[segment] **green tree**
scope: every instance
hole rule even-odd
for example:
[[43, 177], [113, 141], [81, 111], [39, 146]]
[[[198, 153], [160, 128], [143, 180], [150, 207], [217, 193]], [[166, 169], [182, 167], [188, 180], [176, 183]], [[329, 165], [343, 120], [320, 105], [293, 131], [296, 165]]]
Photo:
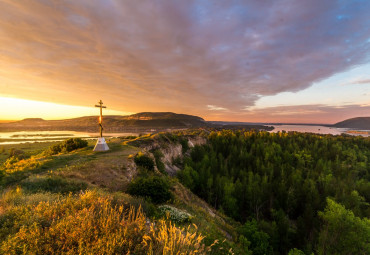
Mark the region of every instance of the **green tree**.
[[289, 255], [304, 255], [306, 254], [302, 251], [298, 249], [294, 248], [295, 249], [290, 250], [288, 254]]
[[194, 191], [198, 182], [199, 177], [198, 174], [191, 166], [185, 165], [185, 167], [183, 170], [179, 171], [177, 176], [182, 183], [191, 190]]
[[135, 156], [134, 161], [138, 167], [139, 166], [140, 166], [147, 169], [147, 170], [154, 171], [154, 163], [153, 159], [149, 157], [150, 156], [144, 154], [140, 152]]
[[319, 212], [319, 215], [325, 223], [321, 230], [319, 235], [318, 254], [370, 254], [370, 221], [367, 217], [362, 219], [354, 215], [352, 211], [348, 210], [343, 206], [328, 197], [327, 202], [327, 206], [323, 212]]
[[157, 176], [152, 176], [148, 177], [140, 177], [136, 178], [133, 182], [131, 182], [128, 188], [128, 193], [132, 195], [145, 197], [150, 199], [153, 203], [163, 203], [169, 200], [173, 197], [170, 191], [170, 184], [166, 178]]
[[249, 241], [248, 246], [249, 249], [252, 250], [254, 255], [258, 255], [273, 254], [272, 252], [272, 248], [269, 243], [269, 235], [258, 229], [257, 221], [254, 219], [250, 220], [252, 221], [247, 221], [243, 226], [238, 229], [238, 231], [240, 235], [239, 240], [243, 240], [243, 243], [247, 243], [245, 241], [246, 238]]

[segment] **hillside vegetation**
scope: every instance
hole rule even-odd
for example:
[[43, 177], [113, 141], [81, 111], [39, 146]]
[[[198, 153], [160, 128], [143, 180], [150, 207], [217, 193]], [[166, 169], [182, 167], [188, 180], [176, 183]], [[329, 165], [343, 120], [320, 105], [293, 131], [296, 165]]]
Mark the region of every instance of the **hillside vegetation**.
[[[26, 145], [18, 145], [13, 149], [9, 146], [3, 147], [0, 169], [1, 196], [0, 201], [0, 254], [227, 254], [240, 253], [239, 248], [233, 241], [232, 236], [236, 235], [235, 228], [237, 223], [218, 213], [184, 187], [175, 179], [159, 171], [152, 154], [139, 145], [151, 143], [161, 144], [177, 136], [170, 134], [112, 139], [109, 142], [110, 151], [96, 153], [92, 151], [93, 143], [85, 144], [79, 141], [73, 141], [76, 146], [70, 150], [72, 142], [54, 143], [40, 150], [35, 148], [42, 144]], [[20, 157], [10, 155], [18, 150]], [[137, 142], [137, 147], [127, 144]], [[142, 189], [149, 191], [143, 194]]]
[[108, 140], [110, 152], [92, 152], [94, 141], [70, 140], [60, 143], [12, 145], [0, 147], [0, 183], [1, 187], [0, 210], [0, 253], [9, 254], [216, 254], [370, 254], [370, 172], [370, 138], [292, 133], [274, 133], [242, 130], [230, 130], [212, 131], [200, 129], [133, 137], [122, 137]]
[[249, 240], [246, 245], [256, 254], [287, 254], [292, 248], [299, 248], [307, 254], [314, 252], [321, 254], [370, 254], [370, 206], [370, 139], [361, 137], [321, 135], [298, 133], [273, 133], [249, 131], [222, 131], [210, 133], [208, 143], [194, 148], [188, 157], [183, 159], [184, 169], [178, 173], [179, 179], [196, 194], [213, 206], [227, 215], [244, 224], [239, 230], [239, 241]]

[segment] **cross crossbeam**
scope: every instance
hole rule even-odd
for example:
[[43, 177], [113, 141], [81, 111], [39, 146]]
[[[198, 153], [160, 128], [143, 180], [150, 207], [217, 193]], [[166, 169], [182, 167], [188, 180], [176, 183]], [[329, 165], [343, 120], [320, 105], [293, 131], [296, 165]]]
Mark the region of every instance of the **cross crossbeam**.
[[100, 127], [100, 137], [103, 137], [102, 132], [103, 132], [102, 119], [102, 109], [104, 108], [108, 108], [105, 106], [103, 106], [103, 103], [101, 99], [98, 103], [100, 105], [95, 105], [95, 107], [99, 107], [100, 109], [99, 125]]

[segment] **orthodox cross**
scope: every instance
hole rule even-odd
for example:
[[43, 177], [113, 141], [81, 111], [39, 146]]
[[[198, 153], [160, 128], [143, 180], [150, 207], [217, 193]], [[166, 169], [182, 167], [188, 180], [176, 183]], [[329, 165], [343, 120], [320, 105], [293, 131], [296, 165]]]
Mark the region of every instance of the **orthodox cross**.
[[98, 103], [100, 105], [95, 105], [95, 107], [99, 107], [100, 109], [99, 125], [100, 127], [100, 137], [104, 137], [102, 135], [103, 130], [102, 123], [102, 108], [108, 108], [105, 106], [103, 106], [103, 103], [101, 99]]

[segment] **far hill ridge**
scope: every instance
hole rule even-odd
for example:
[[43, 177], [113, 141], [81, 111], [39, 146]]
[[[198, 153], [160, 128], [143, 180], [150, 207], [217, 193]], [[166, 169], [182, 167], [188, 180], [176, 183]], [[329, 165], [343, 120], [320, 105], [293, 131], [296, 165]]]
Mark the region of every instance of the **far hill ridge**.
[[[171, 129], [194, 128], [208, 126], [207, 122], [201, 117], [183, 114], [178, 114], [170, 112], [144, 112], [126, 116], [114, 115], [109, 115], [103, 116], [103, 120], [104, 132], [134, 132], [157, 131]], [[0, 123], [0, 131], [14, 131], [37, 130], [53, 131], [58, 130], [65, 130], [87, 132], [97, 132], [98, 128], [97, 122], [98, 116], [86, 116], [77, 118], [58, 120], [44, 120], [40, 118], [28, 118], [23, 120], [7, 123]]]
[[370, 117], [358, 117], [354, 118], [351, 118], [337, 123], [333, 125], [334, 127], [341, 128], [349, 128], [363, 130], [370, 130]]
[[[202, 117], [184, 114], [179, 114], [171, 112], [142, 112], [126, 116], [114, 115], [107, 115], [103, 116], [103, 121], [104, 133], [118, 133], [122, 132], [127, 133], [148, 133], [193, 128], [212, 127], [216, 129], [226, 127], [232, 129], [238, 128], [270, 130], [274, 128], [262, 125], [250, 123], [237, 123], [229, 122], [217, 123], [205, 121]], [[0, 132], [3, 131], [75, 131], [93, 133], [98, 132], [98, 116], [86, 116], [77, 118], [58, 120], [44, 120], [40, 118], [29, 118], [18, 121], [6, 123], [0, 123]]]

